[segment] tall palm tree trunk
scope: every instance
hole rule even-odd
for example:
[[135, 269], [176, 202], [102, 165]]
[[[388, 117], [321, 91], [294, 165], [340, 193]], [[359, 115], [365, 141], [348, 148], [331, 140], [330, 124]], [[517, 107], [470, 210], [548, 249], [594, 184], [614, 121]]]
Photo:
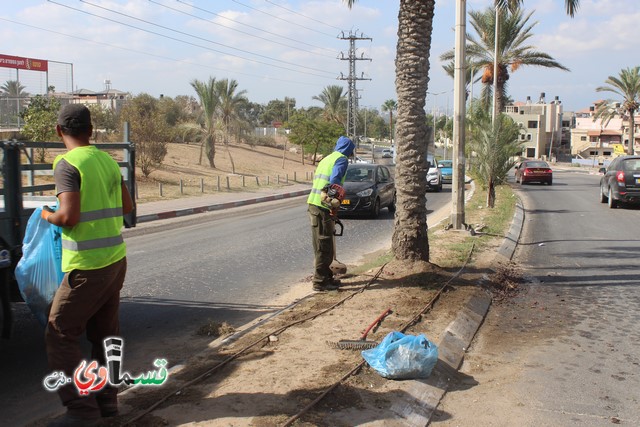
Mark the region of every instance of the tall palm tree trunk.
[[397, 158], [396, 175], [397, 203], [392, 240], [392, 250], [396, 259], [407, 261], [429, 261], [429, 247], [426, 218], [426, 188], [428, 131], [424, 110], [429, 78], [429, 56], [435, 0], [400, 0], [397, 53], [396, 60], [396, 89], [398, 100], [395, 131], [397, 140]]

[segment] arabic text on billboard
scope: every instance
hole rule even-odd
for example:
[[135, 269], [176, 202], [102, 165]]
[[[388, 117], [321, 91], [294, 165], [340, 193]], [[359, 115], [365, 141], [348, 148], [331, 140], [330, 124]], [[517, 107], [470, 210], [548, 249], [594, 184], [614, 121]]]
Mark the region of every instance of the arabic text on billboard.
[[48, 61], [45, 60], [28, 58], [12, 56], [0, 54], [0, 67], [20, 69], [38, 71], [48, 71]]

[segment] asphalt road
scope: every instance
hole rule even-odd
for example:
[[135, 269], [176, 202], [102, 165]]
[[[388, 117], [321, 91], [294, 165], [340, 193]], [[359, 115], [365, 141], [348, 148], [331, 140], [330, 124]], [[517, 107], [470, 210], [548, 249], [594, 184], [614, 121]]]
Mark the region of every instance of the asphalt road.
[[[269, 300], [310, 276], [313, 260], [305, 197], [301, 197], [200, 215], [184, 218], [179, 227], [126, 239], [128, 250], [128, 271], [122, 295], [121, 312], [121, 333], [126, 339], [124, 349], [124, 368], [133, 372], [146, 372], [155, 358], [164, 356], [172, 365], [186, 354], [192, 354], [204, 348], [211, 339], [195, 333], [211, 321], [226, 322], [236, 327], [269, 315], [282, 307], [270, 305]], [[17, 319], [12, 340], [0, 343], [0, 411], [3, 425], [21, 425], [61, 408], [56, 395], [44, 391], [42, 380], [48, 372], [43, 341], [43, 330], [23, 304], [15, 304], [14, 309]], [[393, 215], [383, 209], [378, 219], [345, 219], [344, 237], [337, 237], [338, 260], [353, 265], [364, 255], [389, 246], [393, 225]], [[446, 185], [441, 193], [428, 193], [428, 214], [451, 200], [450, 186]], [[183, 339], [186, 335], [190, 337], [186, 344]]]
[[540, 411], [535, 413], [536, 425], [564, 425], [599, 426], [620, 420], [625, 425], [640, 425], [640, 272], [638, 261], [640, 254], [640, 225], [638, 208], [612, 209], [599, 202], [598, 191], [599, 176], [559, 171], [554, 173], [554, 186], [528, 185], [520, 187], [525, 209], [525, 227], [515, 258], [531, 281], [531, 292], [536, 295], [541, 306], [552, 307], [562, 301], [560, 310], [548, 312], [550, 320], [564, 326], [556, 338], [544, 340], [533, 354], [526, 354], [523, 375], [515, 385], [515, 390], [528, 405]]

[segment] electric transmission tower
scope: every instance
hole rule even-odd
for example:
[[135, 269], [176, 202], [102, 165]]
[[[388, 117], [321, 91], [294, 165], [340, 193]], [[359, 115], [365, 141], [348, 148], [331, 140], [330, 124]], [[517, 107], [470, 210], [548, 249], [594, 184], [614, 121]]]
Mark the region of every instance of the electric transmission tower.
[[366, 60], [371, 61], [371, 58], [364, 58], [364, 53], [357, 57], [355, 44], [356, 40], [373, 40], [365, 36], [361, 32], [359, 34], [350, 31], [347, 36], [342, 32], [339, 38], [343, 40], [349, 40], [350, 45], [347, 58], [341, 51], [340, 60], [349, 60], [349, 75], [346, 77], [341, 73], [339, 80], [348, 80], [348, 96], [347, 119], [347, 134], [352, 139], [356, 137], [357, 116], [358, 104], [358, 96], [356, 86], [357, 80], [372, 80], [369, 78], [365, 78], [363, 72], [360, 77], [356, 77], [356, 61], [361, 60]]

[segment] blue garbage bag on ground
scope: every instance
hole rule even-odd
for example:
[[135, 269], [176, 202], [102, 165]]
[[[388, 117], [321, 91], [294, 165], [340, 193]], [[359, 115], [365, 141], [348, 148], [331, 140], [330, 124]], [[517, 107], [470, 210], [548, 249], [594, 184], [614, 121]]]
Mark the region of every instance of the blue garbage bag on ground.
[[15, 275], [20, 292], [27, 305], [40, 323], [46, 325], [51, 303], [64, 275], [61, 269], [62, 256], [61, 237], [61, 227], [53, 225], [41, 218], [42, 208], [36, 208], [28, 221], [23, 242], [22, 250], [23, 254], [15, 269]]
[[438, 359], [438, 350], [436, 345], [431, 342], [422, 334], [416, 336], [408, 335], [395, 331], [388, 334], [379, 345], [371, 349], [361, 351], [361, 353], [366, 362], [382, 376], [391, 379], [408, 379], [427, 378], [430, 374]]

